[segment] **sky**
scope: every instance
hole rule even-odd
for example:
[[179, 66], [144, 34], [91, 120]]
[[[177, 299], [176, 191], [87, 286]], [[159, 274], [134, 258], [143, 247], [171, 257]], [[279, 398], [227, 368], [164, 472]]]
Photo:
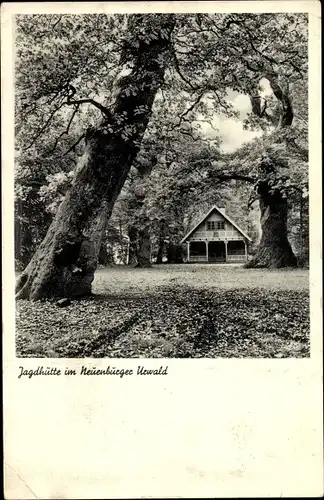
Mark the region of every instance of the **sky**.
[[[249, 97], [234, 91], [228, 91], [228, 99], [240, 113], [240, 119], [228, 118], [223, 115], [215, 115], [212, 121], [213, 128], [219, 129], [217, 132], [207, 124], [203, 123], [201, 126], [202, 130], [210, 137], [217, 136], [221, 138], [221, 150], [225, 153], [229, 153], [239, 148], [242, 144], [262, 135], [262, 131], [252, 131], [243, 129], [243, 121], [251, 110], [251, 106]], [[263, 79], [260, 83], [264, 89], [261, 95], [265, 95], [271, 93], [271, 89], [267, 80]]]

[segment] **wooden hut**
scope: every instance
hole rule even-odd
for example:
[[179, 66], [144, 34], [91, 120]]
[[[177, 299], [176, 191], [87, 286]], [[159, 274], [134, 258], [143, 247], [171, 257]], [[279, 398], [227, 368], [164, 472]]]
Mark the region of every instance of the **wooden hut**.
[[187, 243], [187, 262], [224, 262], [231, 263], [247, 261], [248, 255], [248, 243], [252, 241], [250, 237], [229, 217], [225, 213], [225, 209], [214, 206], [198, 223], [193, 229], [192, 228], [180, 243]]

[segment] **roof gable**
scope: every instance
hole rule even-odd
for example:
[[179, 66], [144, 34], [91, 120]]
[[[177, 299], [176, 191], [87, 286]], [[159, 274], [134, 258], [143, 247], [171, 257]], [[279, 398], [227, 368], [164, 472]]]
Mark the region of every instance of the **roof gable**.
[[250, 237], [229, 217], [219, 208], [215, 205], [210, 209], [210, 210], [194, 227], [194, 228], [189, 231], [181, 241], [180, 243], [184, 243], [189, 237], [192, 234], [197, 230], [200, 225], [206, 221], [211, 214], [215, 211], [220, 215], [221, 215], [223, 219], [228, 221], [231, 225], [249, 241], [251, 242], [252, 241]]

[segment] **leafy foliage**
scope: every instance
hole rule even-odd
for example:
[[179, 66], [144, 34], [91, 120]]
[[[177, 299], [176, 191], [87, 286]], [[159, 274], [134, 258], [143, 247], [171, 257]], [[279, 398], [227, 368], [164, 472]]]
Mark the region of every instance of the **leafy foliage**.
[[[254, 216], [241, 207], [252, 206], [257, 197], [256, 191], [249, 189], [260, 180], [259, 165], [266, 160], [277, 166], [268, 179], [274, 190], [278, 189], [288, 198], [295, 229], [304, 234], [308, 216], [304, 216], [304, 226], [300, 227], [301, 196], [307, 201], [308, 177], [307, 114], [307, 15], [283, 14], [178, 14], [172, 40], [172, 53], [161, 90], [157, 96], [138, 164], [152, 154], [156, 157], [156, 165], [151, 173], [143, 177], [135, 165], [113, 213], [110, 235], [119, 231], [118, 245], [126, 244], [127, 227], [148, 225], [155, 252], [162, 240], [176, 244], [193, 223], [215, 203], [222, 204], [239, 223], [255, 227]], [[16, 101], [16, 183], [17, 247], [26, 256], [16, 255], [26, 264], [30, 255], [41, 240], [69, 185], [79, 156], [83, 153], [85, 131], [90, 127], [96, 127], [113, 102], [116, 79], [125, 65], [120, 56], [125, 43], [132, 46], [131, 39], [126, 39], [126, 15], [25, 15], [17, 17]], [[229, 154], [222, 153], [219, 132], [212, 127], [215, 115], [242, 121], [247, 129], [263, 132], [261, 136]], [[251, 102], [250, 112], [243, 119], [233, 103], [232, 94], [248, 96]], [[293, 123], [288, 127], [279, 129], [287, 102], [293, 111]], [[32, 227], [32, 239], [24, 238]], [[126, 92], [134, 92], [130, 84]], [[142, 199], [137, 203], [139, 192]]]

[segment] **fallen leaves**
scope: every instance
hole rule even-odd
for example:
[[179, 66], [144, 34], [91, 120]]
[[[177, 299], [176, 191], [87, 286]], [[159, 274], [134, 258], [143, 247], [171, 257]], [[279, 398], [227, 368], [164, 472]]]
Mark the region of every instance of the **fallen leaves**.
[[[277, 358], [309, 356], [309, 298], [307, 289], [274, 289], [267, 286], [259, 287], [215, 287], [215, 279], [212, 286], [194, 287], [190, 279], [186, 282], [183, 274], [179, 272], [179, 266], [174, 266], [180, 280], [170, 281], [170, 270], [166, 284], [156, 283], [148, 289], [144, 283], [134, 289], [127, 288], [127, 293], [110, 295], [106, 293], [88, 300], [72, 301], [68, 308], [58, 308], [54, 301], [37, 302], [17, 301], [16, 336], [17, 355], [21, 357], [95, 357], [116, 357], [121, 358], [142, 357], [211, 358], [222, 357]], [[132, 270], [134, 283], [139, 284], [135, 273], [145, 276], [143, 272]], [[107, 272], [107, 286], [111, 283]], [[200, 276], [205, 275], [206, 266], [203, 270]], [[121, 280], [120, 287], [126, 287]], [[154, 270], [150, 270], [154, 280]], [[282, 274], [283, 281], [286, 276]]]

